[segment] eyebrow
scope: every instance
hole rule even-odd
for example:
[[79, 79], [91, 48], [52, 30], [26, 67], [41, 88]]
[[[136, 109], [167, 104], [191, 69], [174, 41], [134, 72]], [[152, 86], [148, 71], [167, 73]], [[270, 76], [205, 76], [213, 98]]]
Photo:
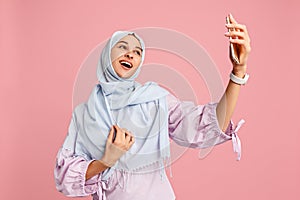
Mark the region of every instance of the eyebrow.
[[[124, 41], [120, 41], [117, 43], [124, 43], [128, 45], [128, 42]], [[143, 49], [137, 46], [134, 48], [137, 48], [141, 50], [143, 53]]]

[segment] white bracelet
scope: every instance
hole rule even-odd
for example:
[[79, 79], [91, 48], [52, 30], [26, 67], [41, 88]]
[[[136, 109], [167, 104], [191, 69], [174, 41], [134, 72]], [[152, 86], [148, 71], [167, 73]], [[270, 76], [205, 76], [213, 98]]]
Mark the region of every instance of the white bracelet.
[[244, 78], [240, 78], [236, 76], [231, 72], [230, 74], [230, 78], [233, 82], [241, 85], [245, 85], [249, 78], [249, 75], [247, 74], [245, 74]]

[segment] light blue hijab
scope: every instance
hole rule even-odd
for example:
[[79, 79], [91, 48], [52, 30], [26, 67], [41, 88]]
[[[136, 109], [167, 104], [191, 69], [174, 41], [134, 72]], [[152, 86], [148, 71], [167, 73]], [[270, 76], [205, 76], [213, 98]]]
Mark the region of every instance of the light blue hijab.
[[[145, 46], [143, 41], [139, 36], [132, 32], [122, 31], [115, 32], [107, 43], [103, 50], [98, 64], [97, 75], [99, 82], [93, 90], [87, 102], [78, 106], [74, 109], [73, 116], [70, 126], [75, 127], [76, 132], [69, 131], [68, 135], [64, 143], [63, 147], [74, 151], [76, 155], [83, 156], [86, 160], [97, 159], [101, 159], [104, 153], [107, 138], [110, 128], [115, 124], [130, 131], [135, 137], [135, 142], [131, 148], [124, 154], [114, 166], [103, 172], [102, 176], [102, 180], [107, 180], [114, 170], [119, 170], [131, 172], [137, 172], [146, 167], [157, 162], [163, 165], [170, 157], [170, 149], [168, 133], [168, 108], [166, 102], [166, 97], [169, 93], [152, 81], [142, 85], [134, 81], [139, 74], [145, 55]], [[129, 78], [125, 79], [118, 76], [113, 68], [110, 56], [112, 47], [122, 38], [129, 34], [133, 34], [139, 41], [143, 50], [141, 63], [137, 71]]]

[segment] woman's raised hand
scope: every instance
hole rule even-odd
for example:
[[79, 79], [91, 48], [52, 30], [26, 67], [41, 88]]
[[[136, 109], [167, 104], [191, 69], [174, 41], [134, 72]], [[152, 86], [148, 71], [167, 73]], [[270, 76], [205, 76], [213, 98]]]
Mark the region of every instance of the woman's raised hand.
[[232, 30], [225, 33], [225, 36], [230, 38], [229, 41], [233, 44], [235, 49], [238, 53], [239, 57], [239, 62], [238, 64], [233, 61], [232, 60], [233, 68], [233, 73], [237, 76], [243, 77], [244, 76], [246, 72], [248, 56], [251, 50], [250, 41], [250, 39], [246, 26], [242, 24], [240, 24], [235, 20], [231, 14], [229, 16], [230, 24], [226, 24], [227, 29]]
[[103, 156], [101, 160], [106, 166], [110, 167], [114, 165], [124, 153], [129, 150], [134, 143], [135, 141], [134, 136], [128, 131], [117, 126], [117, 125], [113, 125], [111, 129], [107, 139], [105, 151]]

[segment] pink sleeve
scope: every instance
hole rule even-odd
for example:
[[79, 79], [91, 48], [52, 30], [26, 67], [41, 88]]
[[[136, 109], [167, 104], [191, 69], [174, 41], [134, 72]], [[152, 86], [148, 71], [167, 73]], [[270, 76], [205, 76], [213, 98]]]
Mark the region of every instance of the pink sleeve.
[[55, 181], [57, 190], [61, 192], [67, 196], [74, 197], [91, 195], [92, 194], [98, 192], [99, 188], [101, 181], [101, 174], [97, 175], [86, 181], [85, 177], [88, 166], [93, 160], [87, 162], [83, 157], [79, 156], [74, 156], [73, 151], [61, 148], [57, 155], [56, 161], [56, 165], [54, 171]]
[[210, 103], [203, 105], [194, 105], [194, 103], [185, 101], [182, 102], [172, 95], [168, 95], [167, 99], [169, 115], [169, 134], [170, 138], [180, 145], [189, 147], [194, 148], [206, 148], [223, 143], [233, 138], [234, 151], [238, 153], [238, 161], [240, 158], [240, 154], [241, 150], [240, 145], [240, 141], [237, 135], [237, 131], [241, 125], [244, 121], [243, 120], [237, 125], [239, 126], [233, 129], [233, 122], [231, 121], [226, 131], [224, 133], [219, 127], [216, 112], [217, 103]]

